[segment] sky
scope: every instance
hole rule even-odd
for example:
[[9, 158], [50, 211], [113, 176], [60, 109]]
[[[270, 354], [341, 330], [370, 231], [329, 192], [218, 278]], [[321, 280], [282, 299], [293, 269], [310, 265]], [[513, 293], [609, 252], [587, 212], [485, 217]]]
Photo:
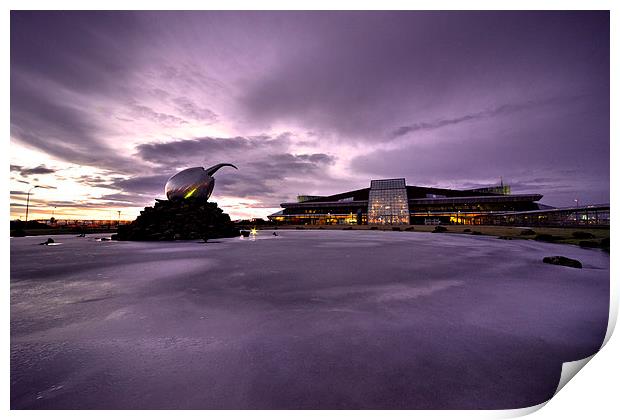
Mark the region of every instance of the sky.
[[32, 187], [29, 218], [113, 219], [134, 219], [142, 208], [163, 197], [166, 179], [184, 168], [230, 162], [240, 169], [222, 168], [215, 176], [214, 201], [235, 219], [267, 216], [300, 194], [325, 195], [368, 187], [371, 179], [405, 177], [408, 185], [463, 189], [504, 183], [511, 185], [513, 193], [542, 193], [542, 203], [556, 207], [609, 203], [610, 148], [609, 12], [527, 11], [264, 12], [113, 12], [11, 11], [11, 182], [11, 217], [25, 219], [26, 192]]

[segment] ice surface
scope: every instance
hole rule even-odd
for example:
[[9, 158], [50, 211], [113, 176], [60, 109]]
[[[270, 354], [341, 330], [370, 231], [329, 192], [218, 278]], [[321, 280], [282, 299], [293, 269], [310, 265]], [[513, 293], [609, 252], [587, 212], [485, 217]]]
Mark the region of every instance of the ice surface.
[[[357, 231], [279, 231], [277, 237], [270, 231], [260, 231], [256, 238], [164, 243], [100, 242], [88, 237], [53, 236], [60, 246], [40, 247], [41, 237], [11, 238], [11, 408], [307, 408], [402, 408], [518, 408], [537, 404], [552, 396], [559, 380], [562, 362], [589, 356], [599, 348], [605, 335], [609, 302], [609, 255], [597, 250], [523, 240], [503, 241], [491, 237], [410, 232]], [[562, 255], [582, 261], [583, 270], [541, 263], [543, 256]]]

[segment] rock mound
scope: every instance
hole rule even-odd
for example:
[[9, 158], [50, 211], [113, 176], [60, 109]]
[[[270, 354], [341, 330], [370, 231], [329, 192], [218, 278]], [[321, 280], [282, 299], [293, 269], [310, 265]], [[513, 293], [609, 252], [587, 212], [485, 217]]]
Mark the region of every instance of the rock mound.
[[566, 266], [569, 267], [582, 269], [582, 265], [580, 261], [562, 256], [551, 256], [549, 257], [544, 257], [542, 262], [550, 264]]
[[591, 233], [582, 231], [576, 231], [572, 233], [572, 237], [578, 239], [594, 239], [595, 237], [596, 236]]
[[586, 248], [597, 248], [600, 246], [599, 242], [590, 240], [582, 240], [584, 241], [579, 241], [578, 245], [581, 247]]
[[181, 201], [157, 200], [153, 207], [145, 207], [136, 220], [129, 224], [119, 226], [117, 235], [112, 235], [112, 239], [119, 240], [148, 241], [165, 241], [222, 238], [239, 236], [240, 232], [231, 221], [229, 216], [220, 209], [217, 204], [198, 199], [189, 198]]
[[557, 241], [563, 239], [563, 237], [553, 235], [549, 234], [537, 234], [534, 238], [534, 240], [546, 242], [552, 242]]

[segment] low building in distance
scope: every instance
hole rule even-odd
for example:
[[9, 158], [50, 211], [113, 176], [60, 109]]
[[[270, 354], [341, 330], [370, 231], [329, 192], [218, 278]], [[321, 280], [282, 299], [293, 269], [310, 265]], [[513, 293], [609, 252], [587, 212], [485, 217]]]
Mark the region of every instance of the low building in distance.
[[561, 221], [590, 224], [609, 224], [609, 206], [584, 206], [585, 220], [579, 212], [556, 209], [537, 202], [544, 196], [540, 194], [511, 194], [510, 187], [502, 183], [498, 186], [465, 190], [461, 190], [414, 186], [407, 186], [404, 178], [390, 179], [372, 180], [369, 188], [361, 189], [328, 196], [299, 196], [297, 202], [281, 203], [282, 210], [268, 217], [273, 222], [304, 225], [359, 224], [391, 225], [416, 224], [511, 224], [519, 222], [523, 223], [531, 220], [546, 221], [550, 224], [561, 224]]

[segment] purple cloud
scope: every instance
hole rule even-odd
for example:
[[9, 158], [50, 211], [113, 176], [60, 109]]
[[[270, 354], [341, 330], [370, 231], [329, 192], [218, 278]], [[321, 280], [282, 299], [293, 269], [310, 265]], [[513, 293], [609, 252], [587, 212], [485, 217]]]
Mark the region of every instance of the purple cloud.
[[[13, 11], [11, 15], [11, 139], [24, 150], [33, 150], [73, 168], [87, 167], [89, 172], [46, 173], [61, 182], [74, 181], [92, 190], [84, 199], [110, 197], [100, 203], [120, 200], [137, 206], [161, 194], [165, 178], [179, 169], [230, 160], [241, 167], [237, 173], [218, 172], [216, 193], [253, 206], [274, 206], [301, 193], [328, 194], [367, 186], [370, 178], [404, 176], [409, 184], [466, 187], [494, 182], [502, 175], [515, 192], [537, 191], [545, 195], [544, 202], [559, 206], [572, 204], [576, 196], [583, 202], [609, 202], [609, 11], [355, 11], [243, 12], [227, 11], [163, 12], [107, 12]], [[36, 170], [42, 160], [22, 156], [11, 164]]]

